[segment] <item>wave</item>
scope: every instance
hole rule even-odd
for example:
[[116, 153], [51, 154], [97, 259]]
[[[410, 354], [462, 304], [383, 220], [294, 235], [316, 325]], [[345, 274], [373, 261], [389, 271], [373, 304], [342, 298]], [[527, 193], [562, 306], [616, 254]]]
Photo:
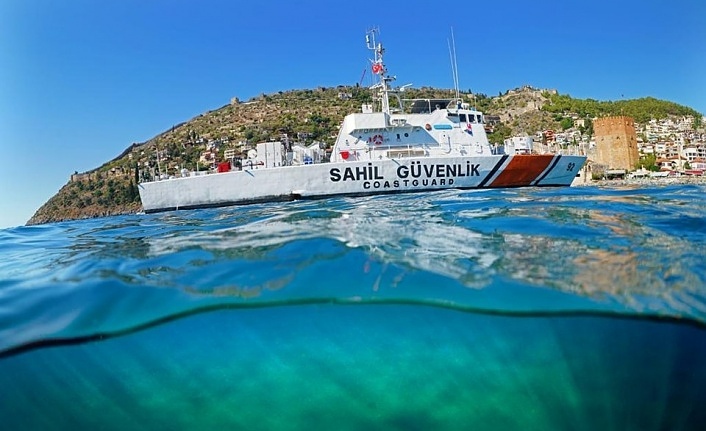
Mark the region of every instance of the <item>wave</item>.
[[356, 297], [352, 298], [309, 298], [296, 300], [232, 304], [222, 303], [198, 307], [158, 318], [133, 326], [106, 332], [97, 332], [64, 337], [36, 339], [0, 350], [0, 359], [19, 355], [39, 349], [83, 344], [103, 341], [133, 334], [179, 320], [202, 314], [227, 310], [234, 311], [240, 309], [271, 308], [320, 305], [333, 306], [364, 306], [386, 305], [432, 307], [481, 315], [520, 318], [583, 318], [620, 319], [669, 323], [706, 330], [706, 322], [690, 319], [685, 319], [672, 316], [620, 312], [608, 310], [583, 310], [579, 309], [565, 310], [509, 310], [478, 308], [443, 301], [404, 299], [364, 299]]
[[512, 315], [596, 313], [602, 315], [684, 320], [697, 326], [706, 322], [705, 278], [704, 186], [648, 187], [445, 191], [426, 194], [345, 198], [107, 218], [0, 230], [0, 322], [0, 350], [8, 354], [34, 346], [112, 336], [212, 309], [275, 306], [306, 303], [368, 304], [391, 303], [441, 306], [481, 313], [506, 313]]

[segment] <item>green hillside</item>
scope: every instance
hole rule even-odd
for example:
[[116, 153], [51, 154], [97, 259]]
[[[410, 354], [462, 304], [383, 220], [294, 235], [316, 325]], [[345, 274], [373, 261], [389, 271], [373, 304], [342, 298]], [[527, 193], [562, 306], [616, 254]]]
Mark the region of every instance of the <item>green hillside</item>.
[[543, 110], [554, 113], [573, 113], [582, 118], [591, 118], [618, 115], [624, 115], [632, 117], [638, 123], [646, 123], [652, 119], [662, 119], [672, 116], [693, 116], [696, 120], [696, 127], [699, 127], [702, 115], [693, 109], [678, 104], [649, 97], [629, 100], [609, 101], [599, 101], [592, 99], [575, 99], [567, 95], [549, 95], [550, 104], [544, 105]]

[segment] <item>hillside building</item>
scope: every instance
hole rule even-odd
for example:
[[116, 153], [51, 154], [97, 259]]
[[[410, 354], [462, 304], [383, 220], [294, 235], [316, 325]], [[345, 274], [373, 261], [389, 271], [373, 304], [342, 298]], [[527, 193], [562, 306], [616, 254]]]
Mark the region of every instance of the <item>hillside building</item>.
[[639, 156], [634, 119], [626, 116], [614, 116], [595, 119], [593, 123], [596, 146], [596, 154], [594, 162], [610, 169], [623, 169], [627, 171], [634, 171], [639, 161]]

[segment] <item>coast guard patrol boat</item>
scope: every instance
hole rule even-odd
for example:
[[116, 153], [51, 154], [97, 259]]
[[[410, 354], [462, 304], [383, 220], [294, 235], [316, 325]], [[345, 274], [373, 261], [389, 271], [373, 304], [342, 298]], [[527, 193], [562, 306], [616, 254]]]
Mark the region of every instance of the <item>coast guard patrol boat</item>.
[[[381, 110], [375, 111], [372, 105], [363, 105], [362, 112], [350, 114], [345, 117], [332, 150], [330, 162], [322, 162], [318, 149], [290, 145], [279, 142], [259, 143], [239, 169], [205, 175], [185, 172], [181, 177], [142, 182], [138, 188], [145, 213], [179, 209], [186, 209], [345, 195], [350, 196], [406, 192], [420, 192], [452, 188], [465, 189], [534, 186], [569, 186], [586, 161], [586, 156], [551, 154], [532, 154], [531, 146], [490, 146], [486, 135], [483, 114], [457, 99], [425, 99], [403, 100], [400, 96], [404, 89], [390, 86], [395, 77], [389, 75], [383, 60], [384, 48], [374, 40], [378, 31], [371, 31], [366, 36], [367, 47], [375, 53], [370, 65], [377, 82], [372, 88]], [[397, 107], [390, 107], [390, 98], [397, 101]]]

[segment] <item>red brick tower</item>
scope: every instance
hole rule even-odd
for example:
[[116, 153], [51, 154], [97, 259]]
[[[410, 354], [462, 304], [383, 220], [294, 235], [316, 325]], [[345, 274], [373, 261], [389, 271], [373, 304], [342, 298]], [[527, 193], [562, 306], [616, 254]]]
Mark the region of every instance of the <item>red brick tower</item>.
[[615, 116], [595, 119], [593, 123], [597, 153], [595, 162], [605, 166], [609, 169], [624, 169], [627, 171], [634, 171], [639, 160], [639, 155], [637, 145], [637, 139], [634, 122], [633, 118], [625, 116]]

